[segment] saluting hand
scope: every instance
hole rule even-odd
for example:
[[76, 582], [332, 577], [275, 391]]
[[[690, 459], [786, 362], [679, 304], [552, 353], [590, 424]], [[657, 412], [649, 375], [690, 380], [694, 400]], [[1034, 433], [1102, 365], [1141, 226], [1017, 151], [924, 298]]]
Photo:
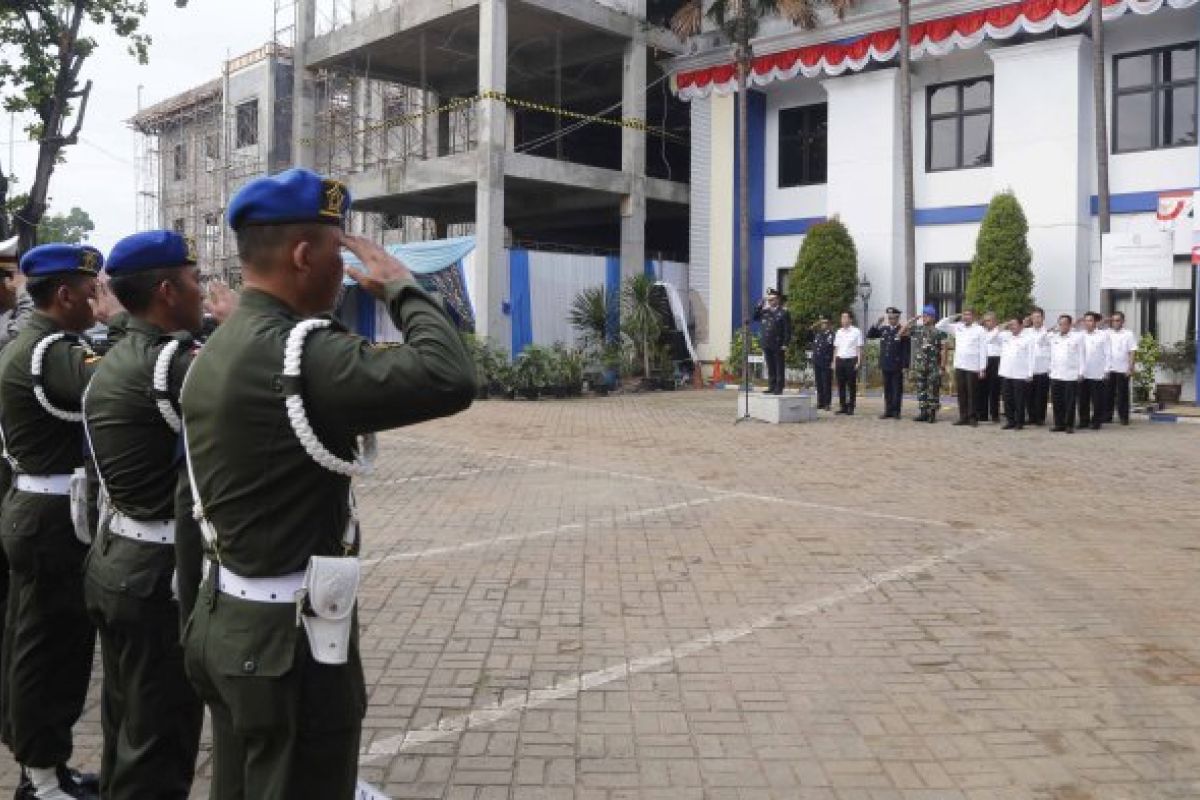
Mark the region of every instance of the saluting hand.
[[222, 323], [229, 318], [237, 307], [239, 300], [239, 295], [222, 282], [218, 280], [212, 280], [208, 286], [208, 296], [204, 303], [204, 309], [218, 321]]
[[386, 298], [385, 284], [394, 280], [412, 279], [412, 275], [405, 265], [379, 245], [363, 237], [344, 234], [342, 244], [348, 249], [362, 262], [363, 268], [346, 267], [346, 271], [356, 280], [363, 289], [376, 298], [382, 300]]
[[110, 319], [124, 310], [109, 286], [107, 277], [102, 277], [96, 281], [96, 292], [93, 298], [88, 299], [98, 322], [107, 324]]

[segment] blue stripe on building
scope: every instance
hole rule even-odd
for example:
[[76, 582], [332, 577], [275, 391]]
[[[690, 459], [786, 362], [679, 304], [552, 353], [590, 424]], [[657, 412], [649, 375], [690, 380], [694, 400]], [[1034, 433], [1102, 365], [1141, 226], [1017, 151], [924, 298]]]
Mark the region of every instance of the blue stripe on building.
[[375, 341], [376, 307], [375, 298], [359, 288], [356, 293], [355, 303], [356, 307], [356, 333], [371, 341]]
[[611, 342], [617, 341], [619, 337], [620, 313], [619, 304], [621, 288], [621, 273], [619, 255], [607, 255], [605, 262], [605, 290], [607, 297], [607, 339]]
[[[763, 286], [765, 194], [766, 97], [762, 92], [748, 91], [747, 96], [749, 176], [748, 174], [750, 233], [750, 300], [763, 296]], [[740, 215], [740, 193], [735, 190], [733, 209], [733, 238], [732, 303], [731, 314], [735, 331], [741, 327], [741, 288], [740, 271], [741, 233], [739, 221]], [[740, 166], [735, 155], [734, 176], [734, 187], [740, 185]], [[735, 125], [734, 153], [736, 154], [742, 132]]]
[[521, 249], [513, 249], [509, 251], [510, 270], [511, 352], [515, 359], [532, 341], [531, 295], [528, 251]]
[[802, 218], [764, 221], [761, 227], [761, 232], [764, 237], [775, 237], [807, 234], [811, 227], [825, 221], [825, 217]]

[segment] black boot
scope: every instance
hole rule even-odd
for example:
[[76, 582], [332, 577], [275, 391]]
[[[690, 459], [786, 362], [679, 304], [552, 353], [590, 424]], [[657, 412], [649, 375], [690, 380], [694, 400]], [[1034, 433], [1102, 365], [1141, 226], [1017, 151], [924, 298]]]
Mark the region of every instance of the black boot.
[[928, 421], [928, 416], [925, 412], [921, 412], [914, 420], [914, 421], [919, 423]]

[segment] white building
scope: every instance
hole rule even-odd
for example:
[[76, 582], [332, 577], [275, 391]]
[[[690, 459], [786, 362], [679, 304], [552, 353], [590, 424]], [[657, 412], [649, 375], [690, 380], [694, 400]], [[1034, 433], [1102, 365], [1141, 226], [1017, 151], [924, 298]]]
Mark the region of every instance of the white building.
[[[980, 221], [992, 195], [1011, 188], [1029, 217], [1036, 300], [1050, 314], [1101, 309], [1089, 0], [913, 0], [913, 111], [917, 301], [935, 303], [944, 314], [959, 310]], [[904, 306], [903, 206], [898, 55], [898, 4], [893, 0], [861, 0], [843, 22], [824, 15], [816, 30], [800, 31], [779, 20], [764, 23], [756, 40], [749, 114], [752, 298], [778, 283], [795, 260], [808, 227], [837, 214], [848, 226], [858, 247], [860, 270], [872, 282], [871, 316], [888, 305]], [[1109, 113], [1112, 231], [1159, 230], [1158, 211], [1164, 194], [1200, 186], [1200, 153], [1197, 146], [1199, 0], [1105, 0], [1106, 90]], [[692, 43], [692, 54], [671, 61], [675, 91], [692, 105], [693, 133], [690, 281], [702, 358], [726, 357], [739, 309], [736, 271], [735, 82], [730, 49], [717, 33], [704, 33]], [[1184, 215], [1176, 234], [1174, 281], [1139, 295], [1140, 325], [1169, 343], [1194, 335], [1196, 280], [1191, 264], [1192, 222]], [[1116, 293], [1114, 303], [1133, 317], [1130, 295]]]

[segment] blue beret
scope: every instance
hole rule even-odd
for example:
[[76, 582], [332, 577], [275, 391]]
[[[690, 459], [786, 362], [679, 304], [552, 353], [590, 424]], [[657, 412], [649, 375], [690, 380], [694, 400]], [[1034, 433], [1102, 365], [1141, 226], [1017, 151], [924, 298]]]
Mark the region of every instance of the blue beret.
[[932, 305], [926, 305], [923, 309], [923, 314], [933, 317], [937, 317], [937, 309]]
[[54, 243], [37, 246], [31, 249], [20, 260], [20, 270], [27, 278], [40, 278], [72, 273], [96, 276], [104, 263], [103, 255], [96, 248], [86, 245], [75, 245], [60, 243]]
[[275, 225], [299, 223], [320, 223], [342, 226], [351, 201], [349, 191], [341, 182], [325, 178], [307, 169], [293, 168], [272, 176], [262, 177], [249, 182], [234, 196], [228, 208], [227, 219], [229, 226], [235, 230], [254, 225]]
[[118, 277], [156, 269], [189, 266], [197, 263], [195, 242], [190, 238], [169, 230], [155, 230], [134, 234], [119, 241], [110, 252], [104, 271], [111, 277]]

